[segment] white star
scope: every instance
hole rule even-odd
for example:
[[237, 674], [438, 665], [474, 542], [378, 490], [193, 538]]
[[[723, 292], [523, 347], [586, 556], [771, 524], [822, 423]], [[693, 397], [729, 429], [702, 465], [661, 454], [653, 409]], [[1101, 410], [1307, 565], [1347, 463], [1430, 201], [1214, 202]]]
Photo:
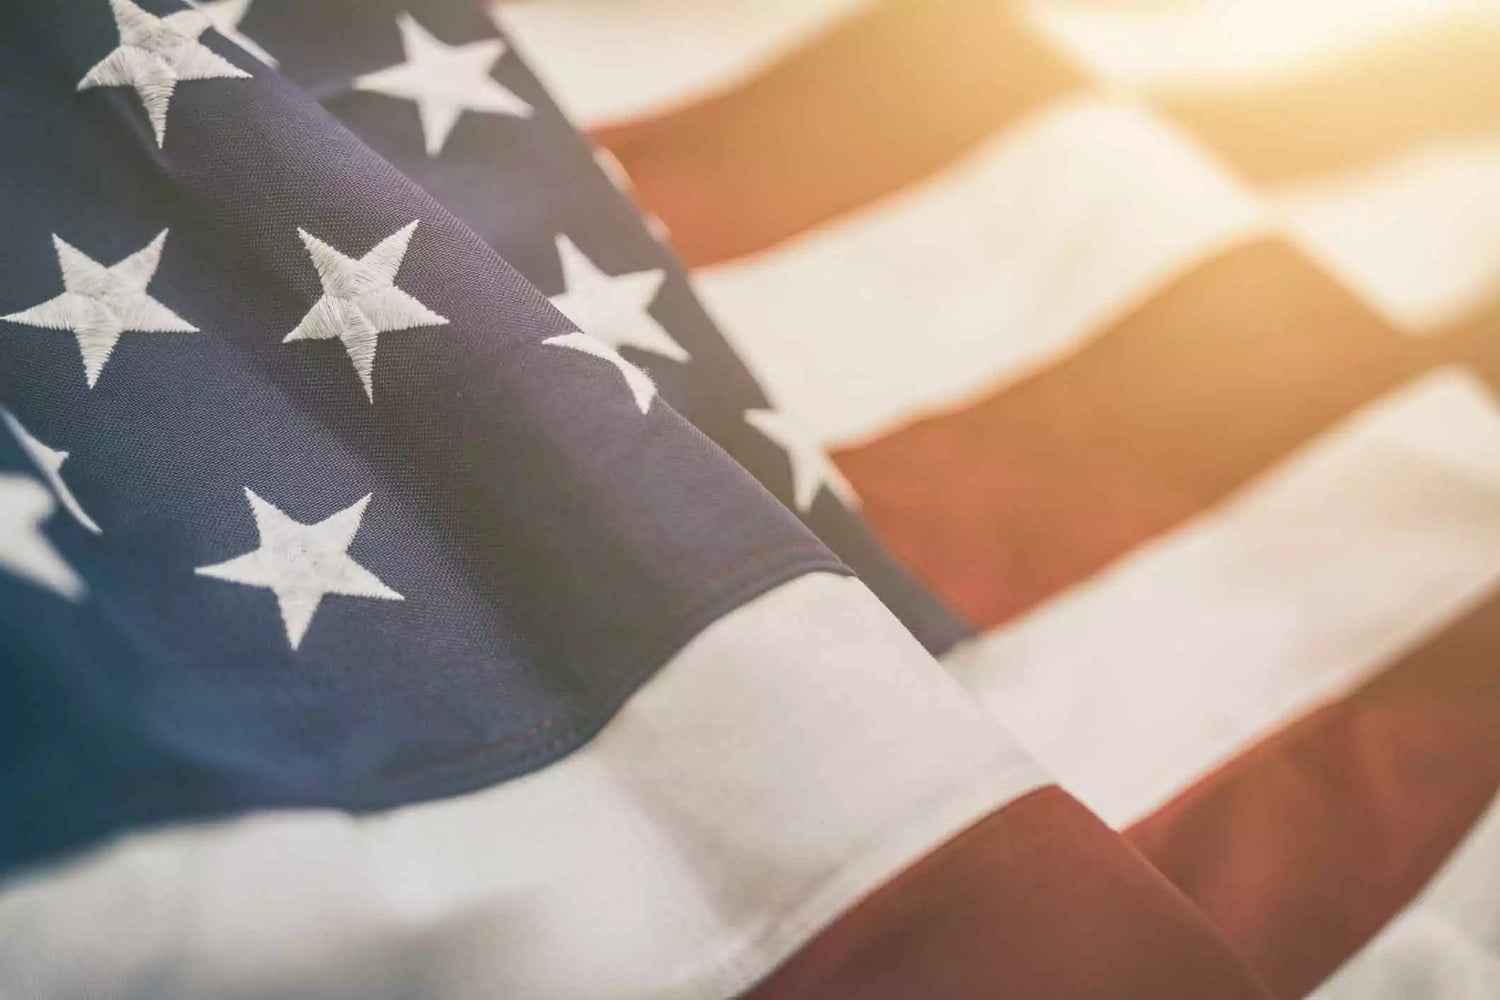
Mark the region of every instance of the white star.
[[631, 347], [660, 354], [680, 362], [688, 361], [690, 356], [648, 312], [665, 278], [664, 270], [656, 269], [613, 276], [605, 274], [565, 236], [558, 235], [556, 244], [562, 266], [566, 291], [550, 298], [551, 303], [581, 330], [616, 348]]
[[617, 368], [627, 384], [638, 408], [642, 414], [647, 414], [657, 391], [649, 375], [620, 356], [612, 347], [587, 334], [575, 332], [546, 339], [543, 343], [581, 352], [606, 361]]
[[369, 399], [373, 403], [372, 374], [380, 333], [405, 330], [416, 327], [446, 325], [448, 321], [393, 284], [419, 221], [414, 221], [378, 243], [361, 258], [351, 258], [299, 228], [301, 238], [319, 275], [324, 293], [294, 329], [284, 338], [283, 344], [306, 339], [341, 339]]
[[797, 511], [804, 513], [809, 511], [820, 489], [825, 486], [847, 506], [857, 506], [858, 499], [850, 484], [836, 468], [821, 447], [802, 436], [785, 416], [773, 410], [748, 410], [743, 416], [747, 422], [786, 451], [791, 467], [794, 501]]
[[62, 294], [31, 308], [1, 317], [5, 320], [46, 329], [69, 330], [77, 338], [89, 387], [93, 387], [123, 332], [196, 332], [196, 328], [146, 293], [147, 288], [157, 269], [167, 231], [163, 230], [145, 247], [107, 268], [54, 235], [53, 241], [65, 290]]
[[239, 31], [238, 27], [247, 13], [251, 0], [189, 0], [189, 5], [203, 13], [218, 33], [238, 45], [260, 61], [274, 68], [278, 66], [278, 61], [253, 40]]
[[23, 475], [0, 473], [0, 567], [32, 583], [75, 601], [84, 595], [86, 586], [40, 531], [40, 526], [54, 511], [56, 504], [50, 492], [34, 479]]
[[198, 10], [183, 10], [160, 18], [148, 13], [129, 0], [110, 0], [121, 43], [90, 70], [77, 85], [79, 91], [102, 86], [131, 86], [137, 91], [150, 119], [159, 147], [163, 145], [169, 104], [178, 81], [218, 78], [247, 78], [251, 76], [196, 41], [211, 24], [207, 16]]
[[501, 39], [490, 39], [451, 47], [437, 39], [408, 14], [402, 12], [397, 19], [406, 62], [355, 78], [353, 88], [416, 102], [428, 156], [436, 157], [463, 111], [530, 117], [534, 108], [490, 77], [491, 70], [507, 50]]
[[331, 594], [401, 601], [405, 599], [346, 554], [358, 531], [370, 495], [315, 525], [300, 524], [247, 488], [245, 489], [260, 537], [260, 548], [222, 563], [195, 569], [197, 574], [248, 586], [270, 589], [275, 594], [291, 648], [297, 649], [325, 595]]
[[70, 453], [51, 448], [37, 439], [8, 410], [0, 409], [0, 416], [28, 456], [38, 468], [67, 511], [85, 528], [95, 534], [101, 534], [102, 530], [82, 508], [60, 474], [61, 467]]

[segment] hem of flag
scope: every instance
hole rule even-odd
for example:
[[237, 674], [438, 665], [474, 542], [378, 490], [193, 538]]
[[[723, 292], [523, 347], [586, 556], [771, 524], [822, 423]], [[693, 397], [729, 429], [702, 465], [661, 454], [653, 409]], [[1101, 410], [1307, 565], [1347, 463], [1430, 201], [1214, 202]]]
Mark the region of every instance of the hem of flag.
[[727, 613], [805, 575], [821, 573], [853, 579], [852, 571], [822, 545], [812, 541], [778, 550], [748, 565], [737, 566], [726, 582], [713, 588], [679, 614], [677, 625], [654, 636], [651, 645], [628, 657], [596, 700], [557, 729], [552, 718], [532, 729], [539, 738], [519, 745], [513, 740], [479, 747], [457, 759], [441, 760], [415, 769], [378, 777], [354, 792], [347, 806], [357, 812], [372, 812], [417, 802], [465, 794], [520, 777], [561, 760], [595, 738], [642, 686], [671, 666], [672, 658], [697, 636]]

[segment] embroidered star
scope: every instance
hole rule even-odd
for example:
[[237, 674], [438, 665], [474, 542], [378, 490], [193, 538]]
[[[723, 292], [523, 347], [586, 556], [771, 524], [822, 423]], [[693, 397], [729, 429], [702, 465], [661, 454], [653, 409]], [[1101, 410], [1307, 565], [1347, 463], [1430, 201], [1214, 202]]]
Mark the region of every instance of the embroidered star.
[[426, 326], [446, 325], [450, 321], [432, 311], [408, 293], [395, 286], [395, 280], [419, 221], [414, 221], [378, 243], [359, 259], [348, 257], [302, 229], [297, 230], [319, 275], [324, 294], [284, 339], [283, 344], [303, 340], [341, 339], [369, 400], [373, 402], [372, 376], [379, 334]]
[[203, 13], [218, 33], [234, 43], [268, 66], [277, 67], [279, 62], [256, 42], [238, 30], [252, 0], [189, 0], [189, 5]]
[[68, 599], [76, 601], [82, 598], [86, 589], [82, 581], [42, 533], [40, 527], [52, 514], [56, 505], [51, 493], [32, 477], [0, 472], [0, 568]]
[[323, 599], [330, 594], [400, 601], [405, 599], [346, 554], [361, 525], [369, 495], [319, 523], [309, 525], [299, 523], [246, 487], [247, 496], [259, 534], [260, 548], [222, 563], [195, 569], [197, 574], [274, 592], [291, 648], [297, 649]]
[[668, 333], [648, 311], [666, 277], [663, 269], [656, 269], [611, 276], [604, 273], [565, 236], [558, 235], [556, 244], [562, 266], [566, 291], [549, 300], [581, 330], [616, 348], [631, 347], [659, 354], [680, 362], [687, 362], [691, 356]]
[[463, 111], [530, 117], [533, 107], [491, 78], [491, 70], [508, 49], [500, 39], [490, 39], [454, 46], [447, 45], [428, 32], [411, 15], [402, 13], [397, 20], [406, 62], [358, 77], [352, 82], [355, 89], [416, 102], [428, 157], [437, 157]]
[[211, 24], [210, 19], [198, 10], [186, 10], [158, 17], [145, 11], [130, 0], [110, 0], [121, 43], [88, 72], [77, 85], [79, 91], [102, 86], [130, 86], [136, 90], [145, 108], [159, 146], [163, 145], [169, 105], [177, 82], [218, 78], [247, 78], [251, 76], [196, 41]]
[[0, 317], [11, 322], [47, 329], [67, 330], [75, 334], [82, 357], [88, 387], [93, 387], [123, 332], [196, 332], [196, 328], [149, 295], [146, 290], [158, 267], [167, 231], [163, 230], [145, 247], [107, 268], [54, 235], [53, 241], [65, 290], [62, 294], [29, 309]]
[[826, 487], [846, 505], [857, 506], [858, 499], [850, 484], [836, 468], [821, 447], [802, 436], [785, 416], [773, 410], [749, 410], [744, 413], [745, 421], [787, 452], [791, 467], [794, 503], [799, 512], [805, 513], [809, 511], [820, 489]]
[[0, 416], [27, 455], [37, 467], [66, 510], [85, 528], [95, 534], [101, 534], [102, 530], [82, 508], [61, 476], [61, 467], [70, 453], [51, 448], [37, 439], [8, 410], [0, 409]]
[[627, 361], [609, 345], [587, 334], [575, 332], [546, 339], [543, 344], [578, 351], [609, 362], [620, 372], [631, 392], [637, 406], [642, 414], [648, 413], [657, 391], [650, 377], [643, 370]]

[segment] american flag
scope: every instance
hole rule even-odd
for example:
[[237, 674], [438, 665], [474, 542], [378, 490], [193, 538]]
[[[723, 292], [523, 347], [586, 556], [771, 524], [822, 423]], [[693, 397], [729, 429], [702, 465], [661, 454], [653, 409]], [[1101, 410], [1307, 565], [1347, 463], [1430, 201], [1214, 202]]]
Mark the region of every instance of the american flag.
[[1500, 254], [1500, 7], [1476, 1], [1291, 4], [790, 0], [506, 3], [489, 11], [469, 0], [54, 0], [0, 9], [0, 206], [0, 866], [0, 997], [910, 998], [915, 997], [1488, 997], [1500, 989], [1500, 819], [1485, 818], [1500, 780], [1500, 413], [1492, 397]]

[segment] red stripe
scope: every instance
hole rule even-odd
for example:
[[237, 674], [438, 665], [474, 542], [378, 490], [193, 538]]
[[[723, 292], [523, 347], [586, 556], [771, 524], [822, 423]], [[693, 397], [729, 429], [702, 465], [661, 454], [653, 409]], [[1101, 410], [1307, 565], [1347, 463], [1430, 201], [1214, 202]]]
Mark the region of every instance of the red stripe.
[[1112, 997], [1158, 1000], [1229, 1000], [1269, 997], [1237, 956], [1220, 941], [1199, 914], [1119, 837], [1059, 789], [1049, 788], [1029, 795], [992, 815], [891, 881], [825, 931], [745, 1000], [979, 1000], [983, 998], [1045, 998], [1055, 1000]]
[[[1021, 116], [1092, 83], [1014, 16], [1010, 4], [944, 0], [885, 0], [837, 25], [736, 89], [650, 120], [602, 129], [596, 138], [617, 155], [636, 185], [638, 198], [665, 222], [682, 257], [700, 267], [753, 253], [889, 195], [935, 172]], [[1331, 66], [1250, 89], [1162, 90], [1149, 101], [1253, 182], [1278, 183], [1354, 169], [1425, 144], [1487, 136], [1500, 126], [1500, 30], [1458, 19], [1357, 52]]]
[[1277, 183], [1353, 169], [1430, 143], [1491, 136], [1500, 125], [1500, 31], [1491, 24], [1482, 28], [1457, 18], [1414, 35], [1408, 34], [1385, 45], [1356, 52], [1332, 67], [1245, 92], [1162, 95], [1155, 103], [1250, 180], [1262, 183]]
[[1500, 786], [1500, 598], [1496, 598], [1350, 696], [1311, 715], [1221, 768], [1128, 832], [1129, 839], [1206, 914], [1246, 957], [1280, 998], [1302, 997], [1345, 961], [1421, 889], [1485, 809]]
[[615, 153], [632, 179], [638, 199], [666, 223], [679, 254], [691, 265], [705, 265], [755, 252], [886, 195], [944, 167], [1007, 122], [1081, 84], [1082, 79], [1016, 22], [1008, 4], [950, 0], [886, 0], [843, 22], [738, 89], [656, 119], [602, 130], [595, 139]]
[[1008, 620], [1060, 589], [1089, 576], [1119, 555], [1201, 511], [1341, 417], [1433, 362], [1451, 346], [1446, 338], [1416, 339], [1397, 333], [1290, 247], [1266, 240], [1228, 252], [1168, 287], [1075, 355], [968, 408], [918, 423], [835, 457], [861, 497], [865, 516], [892, 550], [973, 622], [988, 627]]

